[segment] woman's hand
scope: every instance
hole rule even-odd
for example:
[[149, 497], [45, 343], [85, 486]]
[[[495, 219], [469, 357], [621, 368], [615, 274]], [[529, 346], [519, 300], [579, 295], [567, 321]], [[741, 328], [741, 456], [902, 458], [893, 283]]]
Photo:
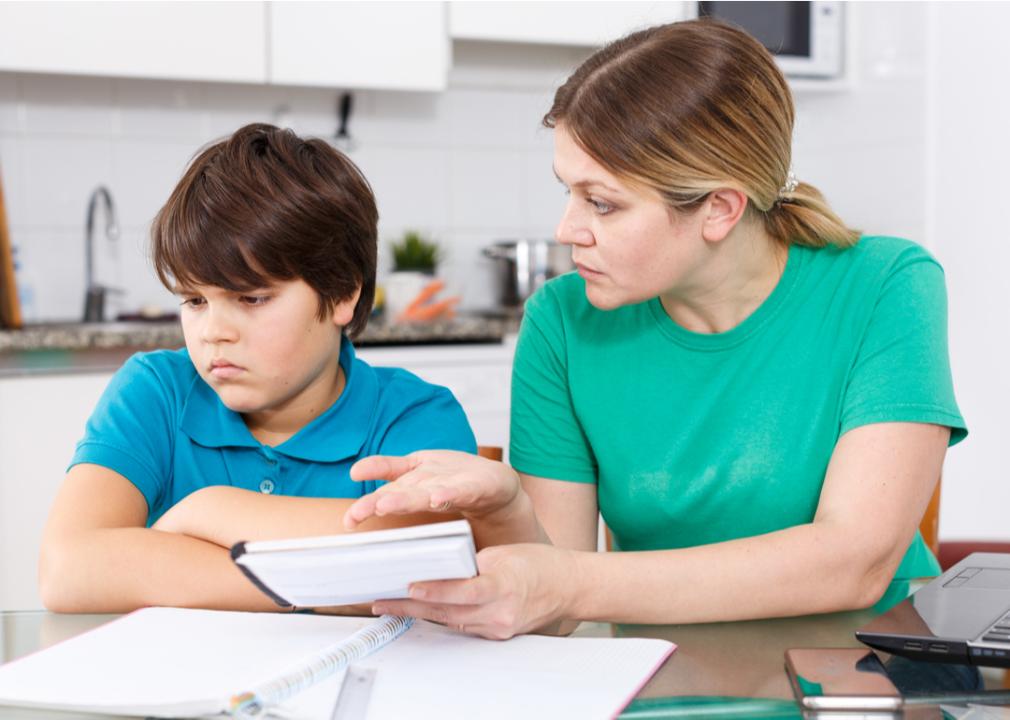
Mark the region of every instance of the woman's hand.
[[507, 522], [517, 513], [528, 512], [532, 516], [532, 508], [520, 485], [518, 474], [507, 465], [463, 452], [443, 450], [425, 450], [401, 457], [375, 456], [362, 459], [353, 465], [350, 471], [351, 478], [356, 481], [383, 480], [390, 482], [353, 503], [344, 515], [344, 527], [351, 530], [369, 517], [420, 512], [443, 512], [462, 513], [465, 518], [473, 520]]
[[491, 639], [507, 639], [515, 635], [541, 630], [550, 631], [562, 620], [571, 615], [571, 604], [576, 592], [574, 562], [575, 552], [540, 544], [518, 544], [485, 548], [477, 556], [479, 575], [472, 579], [433, 581], [413, 584], [410, 589], [410, 599], [377, 601], [372, 608], [374, 613], [404, 615], [430, 620], [467, 633]]

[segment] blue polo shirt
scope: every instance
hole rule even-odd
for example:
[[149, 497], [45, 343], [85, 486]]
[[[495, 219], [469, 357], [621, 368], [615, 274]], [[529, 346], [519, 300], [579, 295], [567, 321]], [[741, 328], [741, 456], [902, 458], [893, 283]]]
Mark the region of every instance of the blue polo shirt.
[[356, 460], [374, 454], [403, 455], [416, 450], [440, 448], [476, 452], [476, 443], [463, 410], [449, 390], [429, 383], [402, 369], [372, 367], [356, 357], [351, 343], [344, 337], [338, 361], [346, 374], [345, 388], [333, 406], [276, 448], [264, 445], [251, 435], [240, 414], [226, 408], [213, 389], [200, 378], [185, 349], [134, 354], [113, 377], [88, 421], [83, 439], [78, 443], [70, 466], [83, 463], [102, 465], [128, 478], [144, 495], [149, 509], [148, 526], [189, 493], [211, 485], [229, 485], [259, 492], [292, 496], [356, 498], [376, 489], [377, 482], [358, 483], [349, 479], [349, 469]]

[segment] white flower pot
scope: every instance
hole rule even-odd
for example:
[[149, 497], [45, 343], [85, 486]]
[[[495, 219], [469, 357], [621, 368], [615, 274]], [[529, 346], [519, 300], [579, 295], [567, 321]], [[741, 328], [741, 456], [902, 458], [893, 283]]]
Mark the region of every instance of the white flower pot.
[[385, 289], [385, 318], [387, 323], [396, 323], [401, 314], [426, 286], [434, 280], [434, 276], [425, 273], [414, 271], [397, 271], [389, 274], [384, 285]]

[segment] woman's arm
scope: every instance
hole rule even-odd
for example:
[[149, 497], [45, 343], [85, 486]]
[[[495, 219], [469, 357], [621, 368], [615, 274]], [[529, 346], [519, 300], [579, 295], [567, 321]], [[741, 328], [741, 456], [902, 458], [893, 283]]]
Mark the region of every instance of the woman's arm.
[[[481, 576], [472, 580], [420, 583], [412, 588], [412, 600], [375, 603], [374, 611], [409, 614], [451, 624], [488, 637], [503, 637], [548, 627], [564, 618], [636, 623], [710, 622], [840, 611], [870, 606], [883, 594], [910, 543], [939, 476], [949, 436], [947, 427], [910, 423], [888, 423], [859, 427], [843, 435], [832, 455], [815, 517], [811, 523], [754, 537], [685, 549], [629, 553], [601, 553], [532, 544], [489, 548], [479, 555]], [[575, 548], [581, 535], [565, 511], [565, 483], [534, 479], [527, 485], [548, 535]]]
[[820, 613], [869, 607], [883, 595], [915, 534], [941, 471], [950, 431], [942, 426], [908, 423], [866, 425], [844, 434], [832, 455], [813, 522], [756, 537], [680, 550], [577, 557], [577, 574], [583, 588], [596, 587], [604, 592], [573, 594], [571, 613], [580, 618], [642, 623], [723, 621]]
[[[192, 493], [171, 508], [154, 524], [153, 529], [188, 536], [228, 548], [237, 542], [339, 534], [349, 531], [342, 522], [344, 514], [355, 500], [344, 498], [313, 498], [271, 495], [229, 486], [210, 486]], [[453, 518], [444, 514], [420, 513], [371, 518], [355, 528], [364, 531], [444, 521]]]
[[231, 560], [227, 550], [202, 540], [145, 528], [148, 510], [144, 497], [130, 481], [114, 471], [96, 465], [80, 464], [71, 468], [51, 510], [44, 533], [39, 564], [40, 591], [44, 605], [55, 612], [124, 612], [151, 605], [268, 611], [280, 609], [249, 582]]

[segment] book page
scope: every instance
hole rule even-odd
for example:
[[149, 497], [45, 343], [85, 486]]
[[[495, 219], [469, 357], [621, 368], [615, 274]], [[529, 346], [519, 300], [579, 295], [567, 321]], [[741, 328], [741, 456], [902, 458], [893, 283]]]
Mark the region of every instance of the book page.
[[652, 639], [564, 638], [527, 635], [504, 641], [486, 640], [465, 635], [431, 623], [418, 621], [405, 635], [376, 654], [356, 663], [360, 666], [377, 668], [377, 675], [369, 709], [368, 720], [390, 720], [407, 717], [414, 720], [456, 717], [479, 717], [483, 720], [530, 718], [610, 718], [616, 716], [676, 648], [668, 641]]
[[353, 618], [291, 614], [248, 613], [147, 607], [47, 649], [0, 666], [0, 703], [81, 711], [165, 717], [214, 714], [225, 709], [230, 697], [298, 666], [304, 659], [373, 622], [375, 618]]

